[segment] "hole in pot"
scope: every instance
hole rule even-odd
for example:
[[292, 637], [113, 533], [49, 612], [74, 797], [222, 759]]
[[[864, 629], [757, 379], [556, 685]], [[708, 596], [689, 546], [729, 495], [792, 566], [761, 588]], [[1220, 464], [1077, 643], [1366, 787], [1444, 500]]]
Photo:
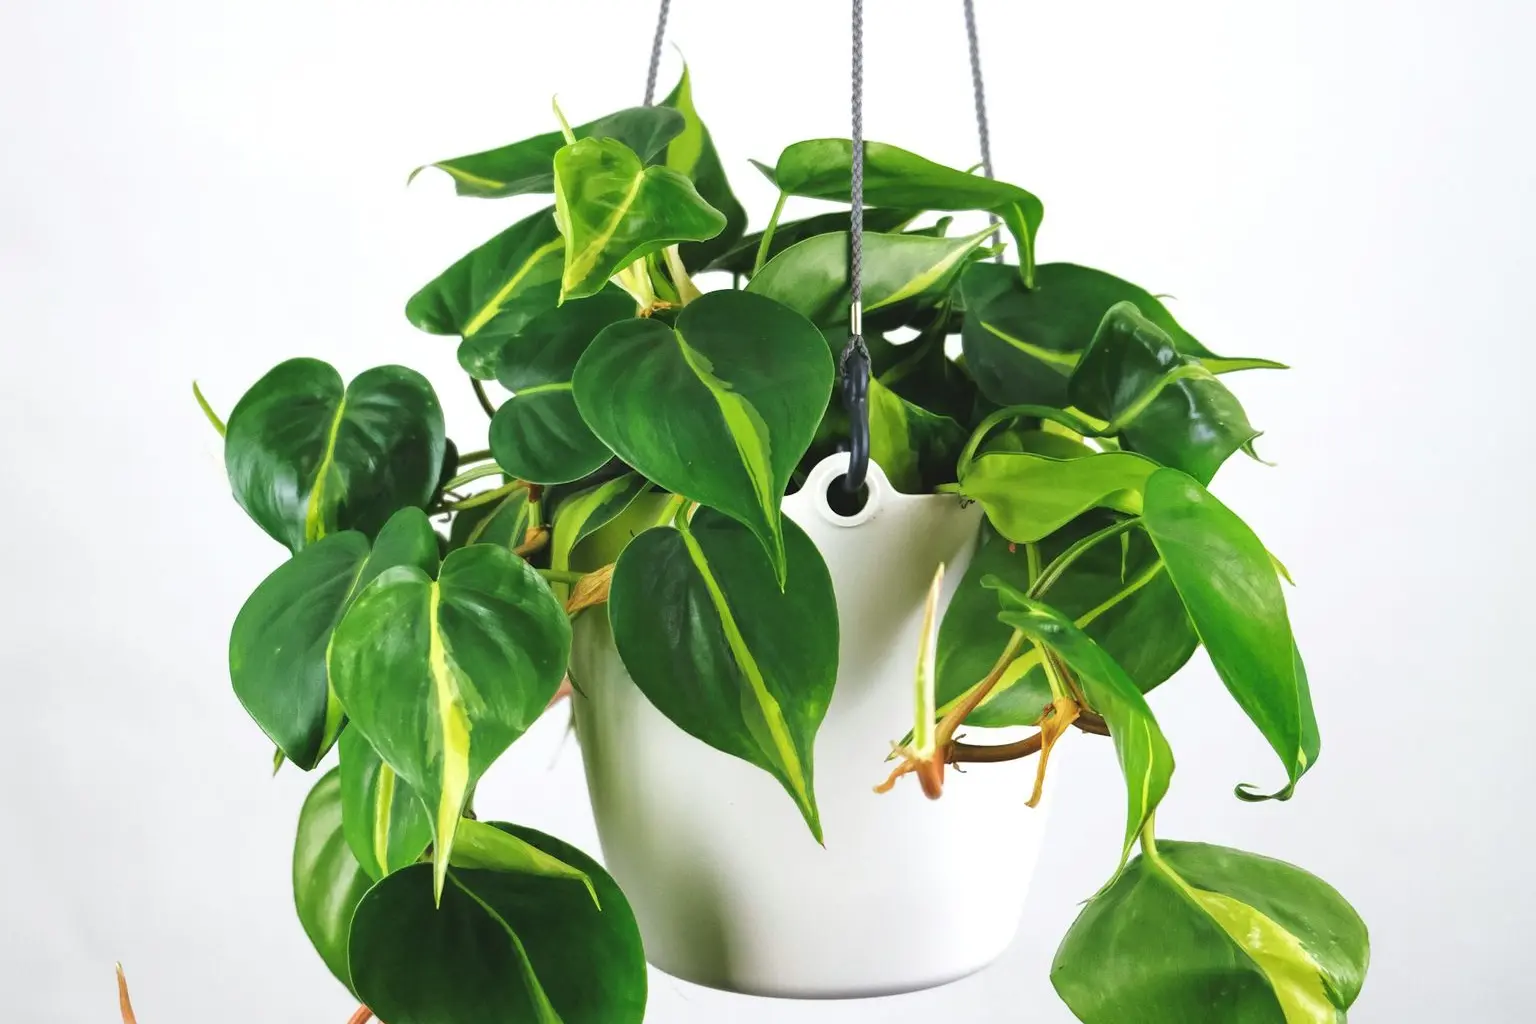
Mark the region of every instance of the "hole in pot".
[[864, 509], [869, 499], [869, 490], [867, 484], [859, 488], [857, 492], [851, 494], [845, 484], [847, 474], [841, 474], [831, 480], [827, 488], [826, 499], [828, 507], [836, 514], [843, 517], [852, 517]]

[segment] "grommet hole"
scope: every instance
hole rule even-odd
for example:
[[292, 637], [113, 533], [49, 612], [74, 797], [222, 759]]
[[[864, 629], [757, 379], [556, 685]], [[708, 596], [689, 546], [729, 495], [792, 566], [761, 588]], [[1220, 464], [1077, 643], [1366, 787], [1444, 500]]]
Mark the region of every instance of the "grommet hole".
[[854, 492], [850, 492], [846, 485], [847, 478], [846, 474], [839, 474], [830, 481], [826, 490], [826, 504], [835, 514], [847, 518], [855, 516], [865, 508], [869, 501], [869, 489], [867, 483]]

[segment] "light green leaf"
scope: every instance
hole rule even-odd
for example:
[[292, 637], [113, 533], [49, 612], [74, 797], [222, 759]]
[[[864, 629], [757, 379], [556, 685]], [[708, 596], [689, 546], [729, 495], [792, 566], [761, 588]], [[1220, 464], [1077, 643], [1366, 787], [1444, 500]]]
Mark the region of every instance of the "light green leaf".
[[759, 766], [777, 778], [793, 798], [819, 842], [821, 829], [814, 793], [812, 759], [815, 735], [830, 701], [837, 671], [838, 641], [837, 609], [830, 578], [813, 542], [792, 522], [786, 522], [784, 534], [788, 573], [783, 589], [749, 530], [710, 509], [700, 509], [686, 530], [657, 527], [632, 540], [619, 559], [609, 591], [609, 616], [618, 652], [637, 686], [657, 708], [682, 729], [715, 748]]
[[354, 858], [343, 835], [341, 787], [338, 770], [333, 769], [320, 778], [304, 802], [299, 818], [292, 863], [292, 881], [297, 914], [306, 935], [333, 975], [351, 991], [349, 963], [349, 930], [354, 912], [372, 882]]
[[869, 383], [870, 458], [879, 465], [895, 488], [906, 493], [929, 493], [936, 485], [953, 481], [955, 461], [966, 442], [967, 432], [951, 418], [938, 415], [908, 401], [886, 387], [876, 378]]
[[1141, 492], [1149, 476], [1159, 468], [1153, 461], [1127, 452], [1088, 453], [1076, 458], [1061, 459], [1032, 451], [988, 451], [961, 467], [959, 484], [962, 495], [982, 503], [992, 524], [1009, 540], [1019, 543], [1038, 542], [1090, 509], [1104, 507], [1135, 514], [1141, 510]]
[[1369, 941], [1365, 924], [1338, 892], [1321, 880], [1287, 863], [1203, 843], [1158, 842], [1157, 853], [1139, 856], [1107, 891], [1087, 904], [1059, 948], [1050, 974], [1057, 992], [1084, 1024], [1181, 1024], [1218, 1020], [1226, 1024], [1341, 1024], [1360, 991], [1369, 962]]
[[746, 212], [733, 193], [710, 134], [694, 107], [690, 72], [685, 65], [682, 78], [662, 104], [684, 114], [685, 125], [681, 133], [668, 144], [663, 163], [692, 180], [702, 198], [726, 217], [726, 225], [720, 234], [705, 242], [684, 244], [680, 250], [681, 259], [689, 270], [697, 272], [708, 266], [718, 255], [731, 247], [741, 236], [747, 222]]
[[635, 261], [677, 242], [713, 239], [726, 227], [726, 216], [705, 201], [688, 178], [664, 166], [646, 166], [636, 153], [617, 140], [592, 138], [565, 146], [554, 155], [556, 221], [566, 242], [560, 301], [592, 295], [601, 290], [613, 275]]
[[541, 715], [563, 678], [570, 648], [570, 627], [562, 609], [537, 571], [502, 547], [479, 543], [449, 553], [435, 582], [417, 567], [400, 567], [387, 571], [360, 595], [336, 629], [329, 657], [332, 682], [352, 724], [427, 806], [433, 819], [436, 888], [441, 896], [456, 829], [470, 790], [488, 766]]
[[574, 380], [576, 403], [591, 430], [620, 458], [662, 488], [717, 509], [748, 526], [761, 540], [781, 581], [785, 570], [779, 503], [794, 468], [810, 444], [831, 393], [833, 369], [829, 350], [820, 332], [800, 315], [761, 295], [718, 290], [685, 306], [673, 327], [654, 319], [620, 321], [601, 332], [578, 363]]
[[225, 446], [226, 467], [235, 498], [268, 534], [295, 552], [329, 534], [353, 528], [373, 537], [395, 511], [406, 506], [425, 508], [434, 494], [443, 462], [445, 439], [441, 408], [430, 384], [419, 373], [400, 366], [382, 366], [363, 372], [346, 387], [330, 364], [302, 357], [279, 364], [245, 393], [230, 415]]
[[[850, 229], [850, 212], [836, 211], [807, 218], [782, 222], [775, 226], [765, 256], [765, 263], [789, 247], [815, 236], [832, 233], [847, 233]], [[724, 271], [750, 278], [761, 245], [764, 232], [756, 232], [743, 237], [713, 260], [705, 269], [713, 271]], [[918, 210], [868, 208], [864, 214], [864, 229], [867, 234], [897, 234], [922, 213]]]
[[377, 754], [358, 729], [343, 731], [339, 745], [344, 832], [347, 843], [360, 866], [374, 881], [418, 861], [432, 840], [432, 824], [425, 807], [414, 793]]
[[1190, 476], [1163, 468], [1148, 479], [1142, 522], [1163, 560], [1193, 624], [1226, 688], [1269, 742], [1286, 768], [1289, 783], [1273, 797], [1288, 800], [1298, 780], [1316, 761], [1321, 747], [1306, 674], [1291, 631], [1280, 582], [1264, 546], [1250, 528]]
[[456, 833], [450, 868], [474, 869], [510, 872], [579, 881], [588, 891], [597, 907], [601, 907], [595, 884], [585, 872], [565, 862], [509, 831], [471, 818], [461, 818]]

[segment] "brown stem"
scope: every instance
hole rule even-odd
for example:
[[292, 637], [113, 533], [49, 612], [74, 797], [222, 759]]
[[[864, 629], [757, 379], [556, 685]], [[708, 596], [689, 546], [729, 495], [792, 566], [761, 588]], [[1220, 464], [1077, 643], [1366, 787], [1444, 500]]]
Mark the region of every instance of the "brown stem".
[[956, 730], [990, 693], [1002, 677], [1022, 646], [1024, 638], [1022, 632], [1015, 630], [1004, 650], [986, 677], [958, 704], [940, 721], [935, 733], [936, 742], [941, 745], [948, 743]]
[[956, 741], [951, 744], [947, 753], [947, 761], [952, 764], [965, 763], [995, 763], [1028, 757], [1040, 751], [1042, 744], [1042, 736], [1038, 732], [1013, 743], [996, 745], [972, 744]]
[[495, 406], [491, 402], [487, 394], [483, 384], [478, 378], [471, 377], [472, 386], [481, 407], [489, 417], [494, 417], [496, 410]]
[[373, 1019], [373, 1012], [366, 1006], [364, 1005], [359, 1007], [350, 1019], [348, 1024], [364, 1024]]
[[117, 964], [116, 969], [116, 974], [121, 1013], [123, 1024], [136, 1024], [136, 1019], [130, 1000], [128, 986], [121, 964]]

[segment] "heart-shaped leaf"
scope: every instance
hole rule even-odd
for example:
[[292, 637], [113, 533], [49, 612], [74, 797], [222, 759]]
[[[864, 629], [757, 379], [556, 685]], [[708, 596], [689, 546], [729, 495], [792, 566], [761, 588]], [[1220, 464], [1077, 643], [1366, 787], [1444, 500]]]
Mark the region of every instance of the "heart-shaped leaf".
[[498, 464], [513, 477], [540, 484], [566, 483], [589, 474], [609, 460], [612, 455], [581, 418], [572, 393], [572, 378], [578, 360], [603, 327], [635, 316], [635, 301], [618, 288], [610, 287], [588, 298], [569, 301], [536, 317], [500, 351], [498, 381], [512, 393], [498, 408], [489, 429], [490, 448]]
[[[1305, 670], [1295, 643], [1277, 572], [1265, 546], [1245, 523], [1190, 476], [1165, 468], [1150, 476], [1146, 486], [1142, 523], [1161, 556], [1194, 626], [1226, 688], [1268, 741], [1285, 766], [1289, 782], [1274, 798], [1288, 799], [1301, 776], [1315, 763], [1320, 751], [1320, 740]], [[1251, 796], [1240, 787], [1239, 796]]]
[[331, 535], [300, 551], [268, 576], [254, 591], [236, 616], [229, 643], [230, 675], [236, 695], [252, 717], [289, 760], [304, 770], [312, 770], [334, 743], [342, 725], [342, 710], [330, 686], [325, 657], [333, 632], [350, 603], [367, 584], [391, 566], [412, 565], [427, 573], [437, 570], [438, 542], [426, 515], [417, 509], [403, 509], [387, 522], [371, 552], [366, 538], [355, 530]]
[[[439, 168], [450, 175], [460, 196], [497, 198], [529, 193], [549, 193], [554, 191], [552, 160], [566, 142], [558, 130], [491, 150], [437, 162], [428, 166]], [[575, 128], [573, 132], [576, 139], [597, 138], [616, 139], [648, 162], [685, 128], [685, 119], [679, 112], [668, 107], [639, 107], [626, 109]], [[412, 172], [411, 179], [422, 171], [423, 167]]]
[[353, 528], [373, 537], [395, 511], [406, 506], [427, 507], [439, 480], [445, 445], [442, 411], [431, 385], [417, 372], [400, 366], [382, 366], [363, 372], [346, 387], [330, 364], [302, 357], [279, 364], [246, 392], [230, 415], [225, 442], [225, 462], [235, 499], [265, 531], [295, 552], [329, 534]]
[[1152, 460], [1127, 452], [1092, 452], [1083, 448], [1084, 454], [1074, 458], [1060, 458], [1034, 451], [988, 451], [960, 466], [959, 485], [963, 495], [981, 503], [994, 526], [1008, 539], [1020, 544], [1040, 541], [1090, 509], [1104, 506], [1133, 514], [1141, 511], [1141, 492], [1148, 477], [1159, 468]]
[[789, 572], [783, 589], [750, 531], [710, 509], [701, 509], [684, 529], [656, 528], [639, 535], [621, 554], [609, 590], [609, 616], [618, 652], [637, 686], [657, 708], [680, 728], [715, 748], [759, 766], [777, 778], [793, 798], [818, 841], [823, 837], [814, 795], [812, 760], [815, 736], [830, 701], [837, 673], [838, 619], [830, 577], [814, 544], [793, 522], [785, 522], [784, 539]]
[[450, 552], [436, 581], [416, 567], [397, 567], [386, 572], [360, 594], [335, 631], [329, 658], [332, 682], [352, 724], [432, 811], [436, 883], [440, 895], [457, 825], [470, 789], [492, 762], [542, 713], [563, 678], [570, 648], [570, 627], [562, 609], [537, 571], [503, 547], [478, 544]]
[[547, 1024], [641, 1024], [646, 1000], [646, 965], [635, 918], [620, 889], [596, 862], [564, 843], [529, 829], [498, 823], [489, 825], [589, 879], [597, 900], [578, 879], [516, 869], [499, 858], [494, 868], [451, 867], [439, 907], [430, 896], [430, 869], [424, 865], [397, 872], [377, 884], [362, 901], [353, 920], [350, 959], [358, 996], [382, 1019], [394, 1024], [485, 1024], [490, 1021], [526, 1021]]
[[800, 315], [761, 295], [721, 290], [703, 296], [684, 308], [673, 328], [657, 320], [633, 319], [611, 325], [595, 339], [577, 366], [574, 382], [576, 402], [591, 430], [625, 462], [664, 489], [717, 509], [748, 526], [761, 540], [781, 581], [785, 570], [779, 503], [795, 466], [811, 442], [831, 393], [833, 370], [829, 349], [819, 330]]
[[433, 829], [425, 807], [414, 793], [379, 756], [358, 729], [346, 729], [342, 734], [339, 744], [344, 832], [345, 838], [357, 862], [374, 881], [416, 862], [431, 842]]
[[679, 251], [685, 266], [697, 273], [740, 238], [747, 222], [747, 214], [732, 191], [710, 134], [694, 107], [690, 72], [685, 64], [682, 79], [661, 105], [677, 110], [684, 116], [685, 125], [681, 133], [667, 145], [663, 164], [693, 181], [701, 197], [726, 217], [726, 226], [719, 234], [706, 242], [684, 244]]
[[547, 208], [520, 221], [467, 254], [416, 293], [407, 303], [406, 316], [415, 327], [432, 334], [461, 336], [458, 358], [463, 369], [479, 380], [495, 378], [500, 347], [538, 314], [556, 305], [557, 287], [563, 266], [563, 239], [555, 224], [553, 208]]
[[1179, 353], [1195, 358], [1213, 374], [1253, 368], [1283, 368], [1283, 364], [1263, 359], [1218, 357], [1182, 328], [1161, 302], [1141, 288], [1101, 271], [1066, 263], [1039, 265], [1035, 287], [1027, 289], [1009, 268], [993, 263], [974, 263], [966, 268], [960, 283], [967, 315], [962, 335], [966, 364], [986, 396], [1000, 405], [1031, 404], [1066, 405], [1068, 379], [1097, 332], [1106, 311], [1119, 302], [1131, 301], [1149, 320], [1166, 333]]
[[560, 301], [596, 294], [612, 276], [629, 264], [676, 242], [709, 240], [724, 231], [727, 217], [704, 200], [687, 177], [665, 166], [646, 166], [634, 151], [614, 139], [590, 138], [565, 146], [554, 155], [556, 221], [566, 242]]
[[[1034, 195], [1014, 185], [940, 165], [908, 151], [883, 143], [865, 142], [864, 200], [872, 206], [925, 210], [985, 210], [996, 214], [1006, 225], [1019, 246], [1019, 272], [1026, 285], [1033, 284], [1034, 252], [1033, 240], [1043, 217], [1043, 205]], [[819, 139], [791, 144], [780, 156], [773, 176], [781, 190], [787, 194], [846, 201], [850, 197], [852, 143], [847, 139]]]
[[[850, 231], [850, 212], [836, 211], [817, 216], [778, 223], [773, 229], [768, 248], [763, 254], [763, 265], [792, 245], [818, 235]], [[723, 271], [749, 278], [758, 262], [764, 231], [744, 236], [714, 259], [705, 269], [712, 271]], [[922, 213], [918, 210], [867, 208], [864, 213], [864, 229], [867, 233], [896, 234]]]
[[1258, 435], [1234, 395], [1196, 359], [1179, 354], [1169, 335], [1128, 302], [1111, 307], [1072, 375], [1067, 392], [1073, 404], [1093, 416], [1110, 421], [1105, 433], [1118, 434], [1123, 445], [1164, 465], [1184, 471], [1205, 484], [1232, 452], [1247, 448]]
[[302, 928], [332, 974], [350, 990], [349, 931], [354, 911], [372, 884], [369, 877], [355, 859], [344, 837], [340, 772], [334, 768], [319, 779], [303, 804], [299, 819], [292, 862], [292, 880], [296, 909]]
[[1194, 1021], [1342, 1024], [1362, 987], [1369, 960], [1369, 941], [1365, 924], [1339, 893], [1323, 881], [1292, 865], [1241, 851], [1203, 844], [1161, 841], [1155, 854], [1140, 855], [1109, 889], [1086, 905], [1056, 953], [1050, 976], [1057, 992], [1084, 1024], [1189, 1024]]
[[1128, 804], [1126, 826], [1117, 874], [1124, 868], [1133, 844], [1167, 792], [1174, 766], [1172, 751], [1140, 689], [1110, 655], [1060, 611], [1019, 591], [995, 576], [982, 582], [996, 591], [1002, 607], [999, 620], [1060, 657], [1074, 673], [1090, 708], [1106, 720], [1127, 786]]
[[529, 500], [529, 491], [525, 488], [517, 488], [496, 501], [461, 510], [455, 513], [450, 533], [449, 548], [455, 549], [474, 544], [493, 544], [514, 552], [526, 543], [529, 529], [535, 525], [535, 507]]
[[630, 472], [591, 487], [564, 499], [556, 509], [553, 519], [553, 536], [551, 544], [551, 568], [562, 571], [571, 569], [570, 554], [580, 542], [620, 516], [650, 487], [649, 482], [637, 473]]

